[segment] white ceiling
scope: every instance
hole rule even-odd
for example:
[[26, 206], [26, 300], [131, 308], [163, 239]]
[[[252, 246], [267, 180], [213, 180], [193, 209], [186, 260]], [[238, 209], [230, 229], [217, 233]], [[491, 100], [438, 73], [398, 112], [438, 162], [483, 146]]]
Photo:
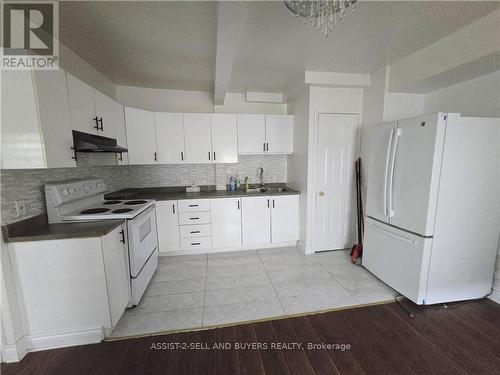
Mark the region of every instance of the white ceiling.
[[[305, 70], [327, 71], [353, 73], [368, 73], [402, 58], [436, 41], [500, 7], [500, 2], [426, 1], [383, 2], [363, 1], [350, 16], [340, 23], [339, 28], [325, 40], [322, 35], [289, 13], [281, 1], [243, 2], [237, 4], [244, 15], [243, 22], [234, 23], [221, 23], [218, 30], [218, 4], [213, 2], [62, 2], [60, 6], [61, 21], [60, 28], [61, 41], [117, 84], [145, 87], [213, 91], [217, 63], [225, 64], [228, 91], [281, 91], [288, 80]], [[228, 43], [227, 34], [237, 37], [237, 43], [229, 37], [233, 51], [220, 56], [231, 56], [233, 61], [216, 62], [216, 51], [222, 49], [220, 43]], [[235, 7], [220, 8], [228, 18]], [[227, 29], [219, 29], [227, 24]]]

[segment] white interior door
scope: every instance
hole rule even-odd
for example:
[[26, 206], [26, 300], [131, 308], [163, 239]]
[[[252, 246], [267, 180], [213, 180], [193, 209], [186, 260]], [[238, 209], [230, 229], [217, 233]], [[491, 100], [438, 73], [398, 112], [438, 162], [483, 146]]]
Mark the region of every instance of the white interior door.
[[392, 140], [392, 136], [398, 123], [393, 122], [375, 126], [369, 129], [369, 154], [368, 159], [365, 163], [367, 166], [367, 190], [366, 215], [381, 221], [388, 222], [387, 201], [387, 184]]
[[238, 143], [236, 114], [212, 114], [212, 139], [213, 161], [216, 163], [238, 163], [238, 151], [237, 147]]
[[393, 172], [389, 179], [389, 193], [388, 204], [391, 217], [390, 224], [409, 231], [425, 236], [432, 236], [433, 232], [441, 164], [446, 123], [443, 118], [443, 114], [432, 114], [398, 122], [398, 137], [394, 139], [394, 152], [395, 158]]
[[125, 107], [125, 115], [127, 139], [128, 153], [129, 164], [156, 164], [156, 145], [154, 121], [154, 114], [151, 112], [129, 107]]
[[207, 113], [185, 113], [184, 116], [185, 151], [186, 155], [186, 162], [192, 164], [205, 164], [213, 162], [211, 140], [211, 116]]
[[316, 160], [316, 204], [315, 235], [314, 250], [342, 249], [351, 247], [354, 239], [355, 227], [355, 206], [354, 199], [355, 195], [354, 172], [355, 152], [357, 141], [358, 115], [352, 114], [319, 114], [318, 141]]
[[184, 122], [182, 113], [163, 113], [155, 113], [156, 145], [157, 143], [157, 159], [159, 164], [179, 164], [184, 163]]

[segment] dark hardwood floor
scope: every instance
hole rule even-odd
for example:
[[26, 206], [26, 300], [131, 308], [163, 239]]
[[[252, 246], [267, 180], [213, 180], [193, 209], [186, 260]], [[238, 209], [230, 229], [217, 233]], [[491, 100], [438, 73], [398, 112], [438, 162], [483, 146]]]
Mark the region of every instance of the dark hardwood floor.
[[[472, 374], [500, 374], [500, 306], [489, 300], [483, 300], [466, 303], [446, 310], [425, 308], [403, 301], [404, 305], [414, 313], [414, 319], [410, 319], [400, 307], [394, 303], [242, 325], [201, 331], [170, 334], [30, 353], [20, 363], [2, 364], [1, 369], [2, 375], [53, 374], [285, 374]], [[343, 350], [307, 347], [311, 344], [349, 344], [351, 349]], [[153, 344], [159, 347], [173, 345], [195, 344], [204, 346], [199, 348], [152, 349]], [[204, 349], [225, 343], [230, 347], [225, 349]], [[246, 345], [251, 347], [236, 349], [235, 344]], [[277, 347], [278, 343], [289, 347]]]

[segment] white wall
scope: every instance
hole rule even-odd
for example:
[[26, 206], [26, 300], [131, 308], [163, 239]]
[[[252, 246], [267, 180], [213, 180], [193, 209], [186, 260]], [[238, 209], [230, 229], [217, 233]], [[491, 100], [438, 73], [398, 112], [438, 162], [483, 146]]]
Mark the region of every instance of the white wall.
[[96, 89], [112, 98], [116, 98], [115, 86], [113, 82], [89, 64], [69, 48], [68, 48], [61, 43], [59, 45], [59, 52], [60, 56], [59, 61], [60, 66], [66, 71], [72, 74]]
[[145, 88], [117, 85], [116, 90], [117, 98], [120, 103], [124, 105], [151, 111], [163, 112], [213, 112], [213, 93], [209, 92], [160, 89]]
[[306, 87], [296, 93], [294, 97], [289, 98], [288, 105], [288, 112], [295, 115], [294, 134], [294, 154], [288, 157], [287, 168], [288, 185], [292, 188], [301, 191], [300, 220], [300, 240], [302, 244], [306, 244], [307, 236], [307, 184], [308, 162], [309, 114], [309, 88]]
[[429, 113], [441, 111], [446, 112], [458, 112], [465, 116], [500, 117], [500, 70], [480, 77], [425, 94], [424, 98], [423, 113]]

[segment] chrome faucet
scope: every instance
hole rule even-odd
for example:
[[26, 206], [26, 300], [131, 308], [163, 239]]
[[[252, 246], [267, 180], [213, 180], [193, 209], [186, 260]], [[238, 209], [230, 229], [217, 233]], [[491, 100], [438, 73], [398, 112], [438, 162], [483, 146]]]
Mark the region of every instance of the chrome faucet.
[[260, 167], [258, 176], [260, 184], [260, 188], [263, 188], [264, 186], [264, 180], [263, 171], [263, 167]]

